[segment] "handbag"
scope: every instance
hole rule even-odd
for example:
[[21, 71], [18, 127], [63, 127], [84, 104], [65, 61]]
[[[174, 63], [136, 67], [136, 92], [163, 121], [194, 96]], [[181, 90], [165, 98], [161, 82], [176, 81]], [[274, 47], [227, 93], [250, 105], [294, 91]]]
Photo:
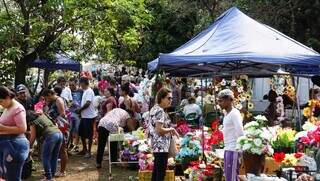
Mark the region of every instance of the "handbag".
[[177, 154], [176, 141], [176, 137], [174, 136], [172, 136], [170, 141], [169, 152], [169, 157], [173, 157], [174, 158]]

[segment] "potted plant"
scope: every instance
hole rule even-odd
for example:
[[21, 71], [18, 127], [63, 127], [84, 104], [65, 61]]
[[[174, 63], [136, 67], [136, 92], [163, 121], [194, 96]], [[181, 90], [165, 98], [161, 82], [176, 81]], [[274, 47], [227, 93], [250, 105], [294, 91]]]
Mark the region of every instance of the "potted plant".
[[294, 151], [295, 141], [295, 137], [296, 131], [291, 128], [278, 128], [276, 131], [276, 136], [272, 141], [271, 143], [273, 148], [274, 148], [275, 152], [293, 153]]
[[251, 173], [256, 175], [260, 175], [264, 167], [265, 159], [265, 155], [269, 155], [272, 156], [274, 151], [271, 146], [271, 142], [272, 134], [264, 125], [267, 120], [265, 116], [259, 115], [253, 118], [256, 120], [248, 123], [244, 127], [244, 135], [240, 137], [237, 141], [237, 150], [242, 151], [243, 153], [243, 157], [244, 165], [246, 173]]

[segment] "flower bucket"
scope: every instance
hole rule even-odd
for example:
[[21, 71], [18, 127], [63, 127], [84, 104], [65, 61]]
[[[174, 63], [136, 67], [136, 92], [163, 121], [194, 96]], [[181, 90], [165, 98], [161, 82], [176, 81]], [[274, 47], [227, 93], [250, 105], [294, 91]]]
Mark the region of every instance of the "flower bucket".
[[247, 174], [250, 173], [259, 176], [263, 171], [265, 163], [265, 155], [260, 155], [244, 152], [243, 155], [243, 160], [245, 169], [245, 173]]

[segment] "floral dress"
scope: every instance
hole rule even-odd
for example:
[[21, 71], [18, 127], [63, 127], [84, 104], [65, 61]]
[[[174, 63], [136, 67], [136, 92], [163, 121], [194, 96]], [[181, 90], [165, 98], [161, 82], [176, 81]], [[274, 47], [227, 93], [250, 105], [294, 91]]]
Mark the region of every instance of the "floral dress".
[[164, 128], [170, 128], [170, 124], [171, 122], [167, 114], [157, 103], [150, 111], [150, 117], [148, 125], [149, 131], [149, 136], [151, 139], [151, 148], [153, 152], [169, 152], [170, 142], [171, 138], [171, 134], [166, 134], [161, 136], [157, 134], [155, 128], [156, 122], [162, 123]]

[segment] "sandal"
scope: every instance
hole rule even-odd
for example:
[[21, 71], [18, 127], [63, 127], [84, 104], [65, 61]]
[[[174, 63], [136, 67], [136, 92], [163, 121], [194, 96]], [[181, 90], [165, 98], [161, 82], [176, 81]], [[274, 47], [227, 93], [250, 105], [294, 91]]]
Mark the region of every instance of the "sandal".
[[55, 175], [55, 177], [65, 177], [67, 175], [66, 172], [57, 172]]

